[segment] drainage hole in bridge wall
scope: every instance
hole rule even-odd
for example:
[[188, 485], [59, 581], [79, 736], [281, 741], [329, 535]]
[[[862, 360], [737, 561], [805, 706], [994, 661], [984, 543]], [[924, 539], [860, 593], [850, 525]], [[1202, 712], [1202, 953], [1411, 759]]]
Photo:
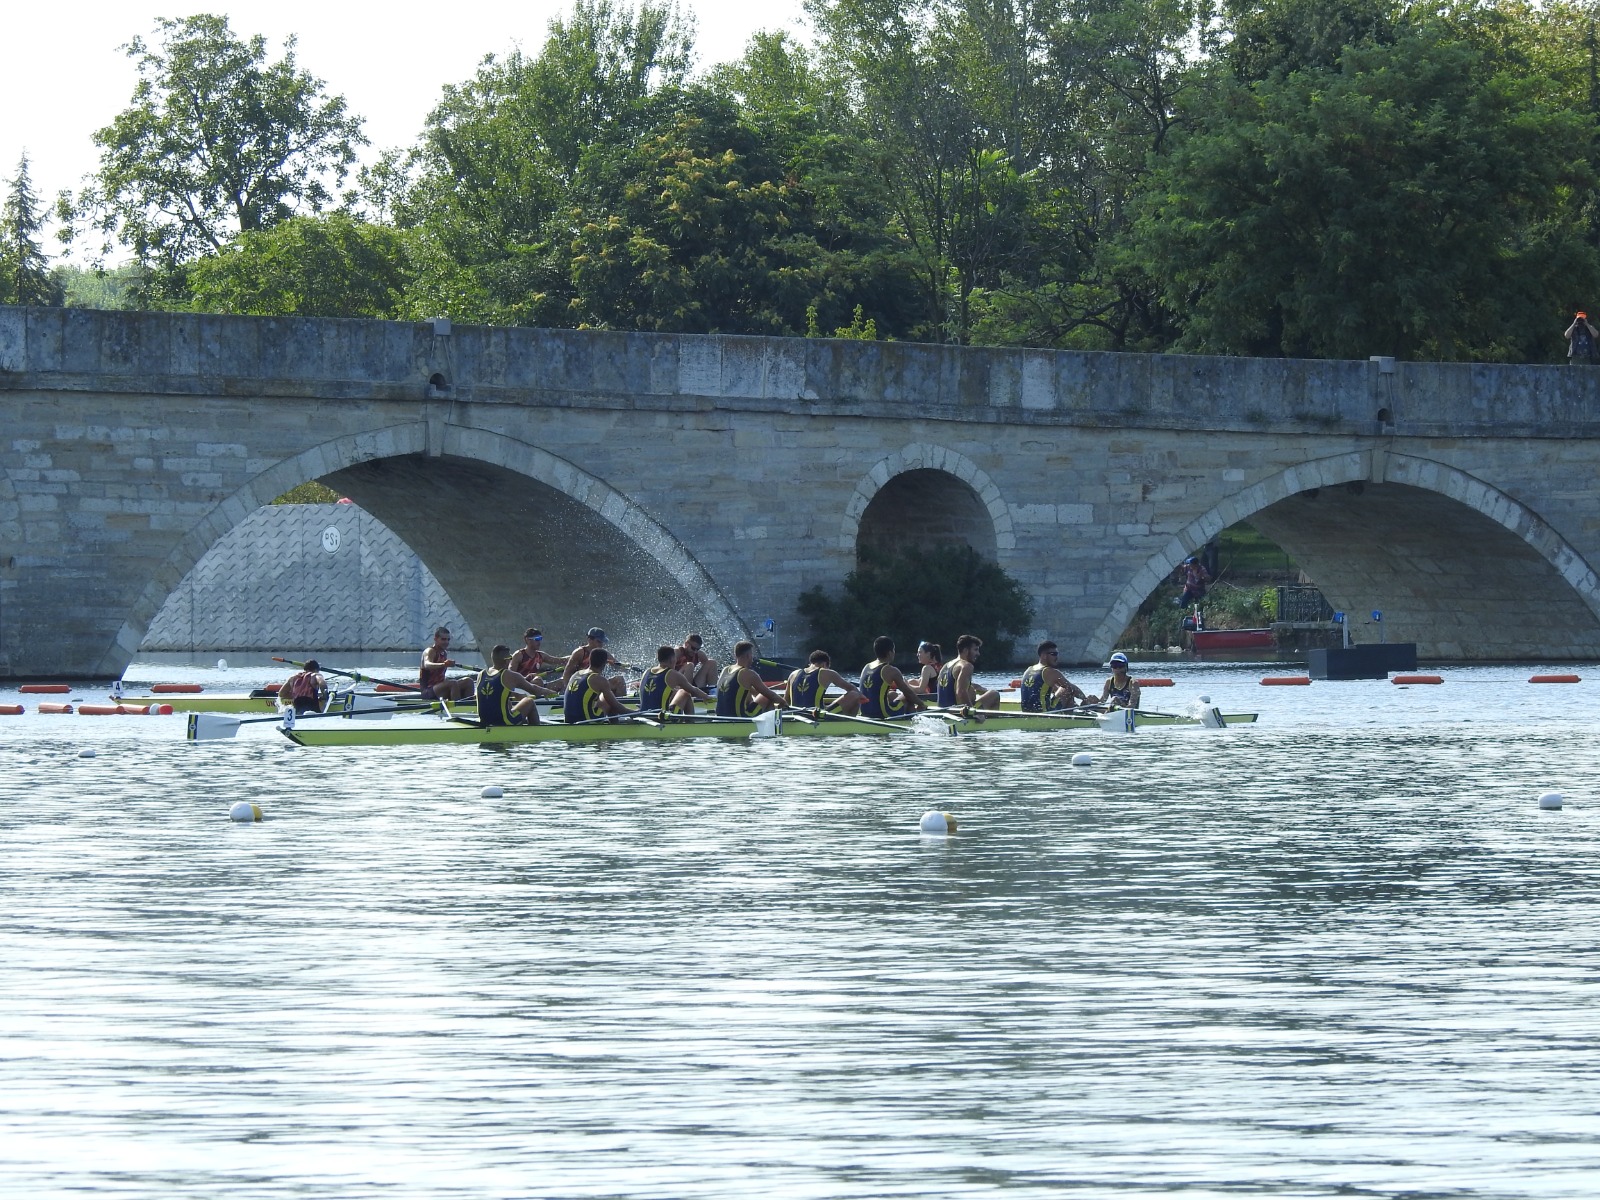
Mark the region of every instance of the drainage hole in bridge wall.
[[434, 373], [429, 380], [429, 384], [430, 394], [437, 395], [442, 394], [449, 391], [449, 383], [446, 377], [441, 373]]
[[1377, 421], [1381, 424], [1389, 424], [1392, 418], [1390, 410], [1386, 408], [1380, 408], [1377, 413]]

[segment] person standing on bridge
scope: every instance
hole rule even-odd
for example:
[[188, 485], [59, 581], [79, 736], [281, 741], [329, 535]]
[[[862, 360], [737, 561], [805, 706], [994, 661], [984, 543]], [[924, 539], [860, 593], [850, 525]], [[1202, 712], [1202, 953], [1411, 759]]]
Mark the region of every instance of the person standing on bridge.
[[1590, 323], [1584, 311], [1577, 311], [1572, 323], [1566, 330], [1564, 335], [1569, 342], [1567, 356], [1569, 365], [1593, 365], [1600, 350], [1600, 330]]
[[446, 678], [447, 669], [458, 665], [457, 660], [447, 657], [452, 633], [442, 625], [435, 630], [433, 643], [422, 651], [418, 687], [421, 698], [459, 701], [471, 698], [473, 694], [473, 681], [471, 677]]

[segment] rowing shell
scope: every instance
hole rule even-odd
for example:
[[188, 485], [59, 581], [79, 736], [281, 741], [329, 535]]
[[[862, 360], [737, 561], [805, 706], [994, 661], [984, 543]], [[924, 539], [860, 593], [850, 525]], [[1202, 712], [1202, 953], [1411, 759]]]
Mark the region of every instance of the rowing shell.
[[174, 712], [257, 713], [271, 713], [277, 710], [277, 692], [262, 696], [230, 694], [226, 695], [178, 694], [142, 697], [123, 696], [119, 702], [126, 705], [143, 705], [160, 704], [169, 705]]
[[[757, 721], [732, 719], [710, 720], [685, 717], [665, 721], [623, 720], [567, 725], [557, 721], [533, 725], [485, 727], [459, 721], [407, 726], [335, 721], [283, 729], [284, 735], [302, 746], [390, 746], [460, 744], [474, 745], [561, 742], [663, 741], [699, 738], [744, 739], [759, 731]], [[916, 721], [924, 722], [923, 727], [943, 734], [951, 728], [957, 733], [1013, 731], [1039, 732], [1100, 727], [1094, 716], [1001, 713], [982, 717], [929, 716], [884, 722], [858, 720], [822, 713], [820, 720], [788, 716], [779, 725], [782, 737], [901, 735], [912, 732]], [[1181, 715], [1139, 713], [1135, 719], [1136, 726], [1201, 725], [1200, 719]], [[1226, 724], [1255, 723], [1257, 713], [1224, 714]]]

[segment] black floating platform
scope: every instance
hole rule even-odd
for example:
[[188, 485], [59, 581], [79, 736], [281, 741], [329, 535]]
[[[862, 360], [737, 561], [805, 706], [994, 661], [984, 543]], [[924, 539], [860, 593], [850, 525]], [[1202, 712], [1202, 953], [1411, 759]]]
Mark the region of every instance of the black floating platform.
[[1416, 643], [1359, 644], [1345, 648], [1315, 649], [1308, 652], [1308, 673], [1312, 679], [1332, 680], [1384, 679], [1392, 672], [1416, 671], [1418, 665]]

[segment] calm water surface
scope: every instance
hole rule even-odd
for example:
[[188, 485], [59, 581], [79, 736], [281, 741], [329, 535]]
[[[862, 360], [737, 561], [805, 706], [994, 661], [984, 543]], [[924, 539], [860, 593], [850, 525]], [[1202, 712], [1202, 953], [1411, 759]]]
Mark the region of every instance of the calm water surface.
[[[745, 1197], [967, 1196], [1576, 1197], [1600, 1193], [1600, 827], [1597, 685], [1529, 687], [1530, 668], [1452, 669], [1443, 688], [1356, 683], [1263, 689], [1259, 669], [1171, 668], [1180, 684], [1146, 699], [1179, 710], [1200, 693], [1264, 717], [1255, 728], [680, 745], [307, 751], [257, 725], [231, 743], [184, 744], [179, 719], [0, 717], [0, 1190], [11, 1195]], [[960, 816], [957, 836], [920, 836], [916, 819], [933, 806]], [[239, 798], [262, 805], [264, 824], [233, 826], [226, 809]], [[207, 678], [216, 673], [134, 667], [129, 678]], [[1536, 809], [1544, 790], [1567, 793], [1563, 812]]]

